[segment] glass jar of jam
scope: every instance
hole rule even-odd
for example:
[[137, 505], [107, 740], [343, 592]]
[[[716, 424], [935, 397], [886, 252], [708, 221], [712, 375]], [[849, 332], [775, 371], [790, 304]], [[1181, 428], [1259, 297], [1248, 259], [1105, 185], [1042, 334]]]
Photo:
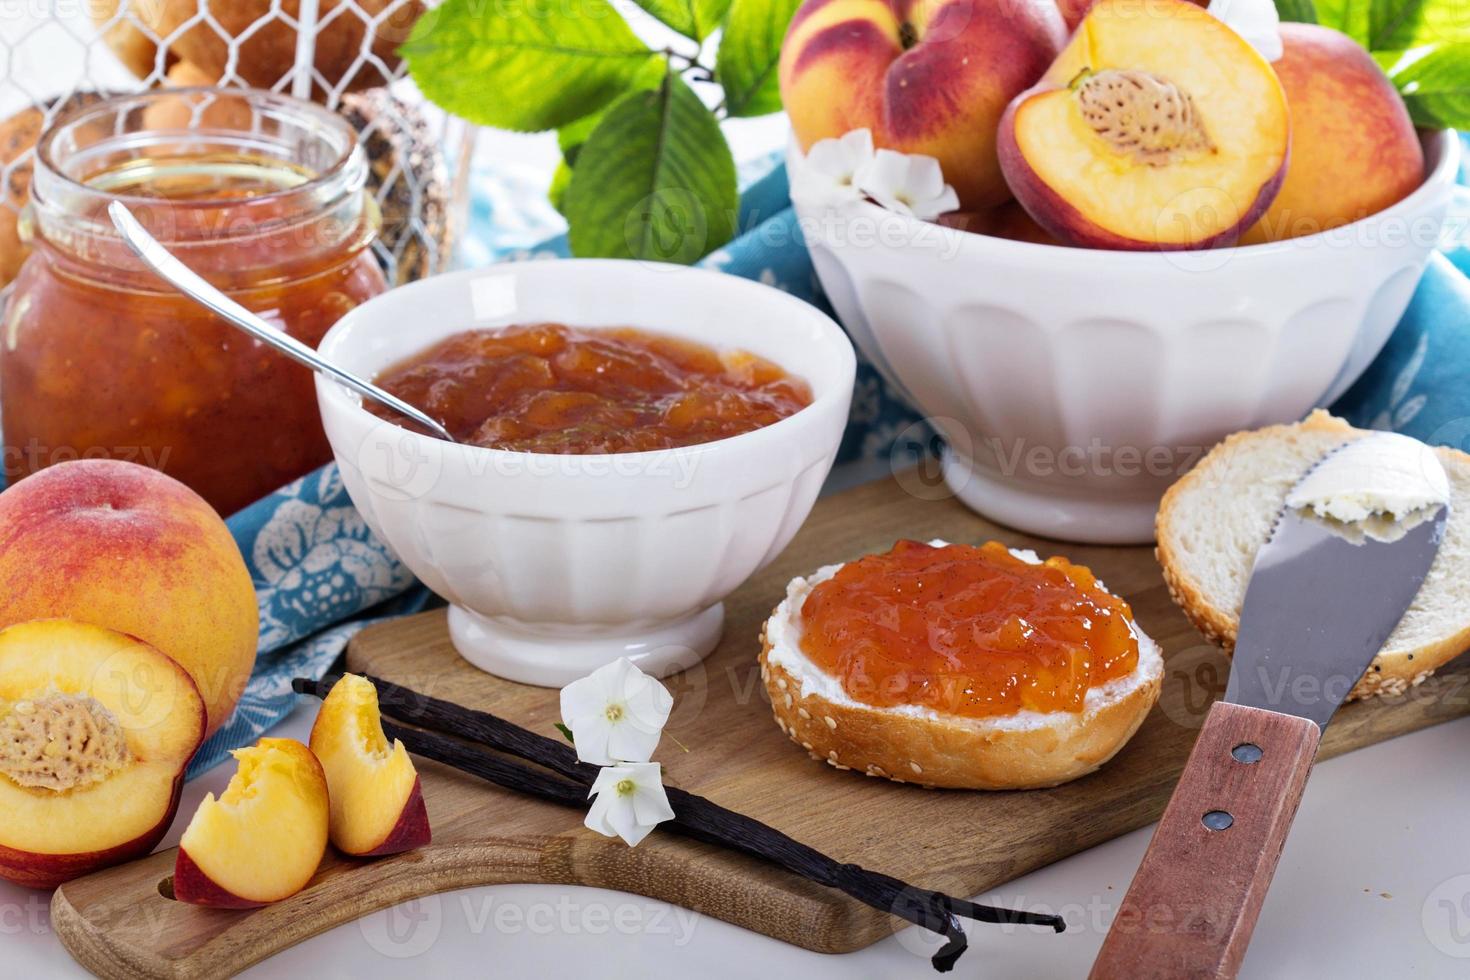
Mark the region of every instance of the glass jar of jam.
[[29, 211], [21, 224], [31, 250], [0, 321], [0, 411], [6, 476], [11, 482], [52, 464], [81, 457], [121, 458], [151, 466], [179, 478], [226, 516], [330, 460], [309, 371], [251, 339], [162, 283], [121, 242], [105, 212], [110, 201], [121, 198], [153, 235], [189, 266], [242, 304], [312, 347], [344, 313], [387, 287], [369, 247], [377, 231], [378, 213], [364, 189], [368, 165], [351, 126], [335, 113], [313, 104], [262, 91], [206, 89], [157, 91], [106, 100], [63, 115], [38, 143]]

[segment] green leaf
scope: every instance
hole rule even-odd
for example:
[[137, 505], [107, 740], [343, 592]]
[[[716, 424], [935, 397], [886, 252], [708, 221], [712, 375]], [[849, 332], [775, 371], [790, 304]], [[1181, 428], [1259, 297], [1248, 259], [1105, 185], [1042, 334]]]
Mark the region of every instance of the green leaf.
[[1317, 23], [1318, 19], [1315, 3], [1311, 0], [1274, 0], [1279, 15], [1282, 21], [1306, 23]]
[[581, 147], [564, 200], [572, 252], [580, 256], [621, 257], [690, 264], [733, 237], [738, 200], [734, 161], [716, 118], [681, 78], [670, 72], [657, 90], [631, 93], [613, 106]]
[[[557, 132], [559, 147], [568, 166], [574, 166], [580, 148], [596, 127], [608, 110], [604, 108], [571, 122], [559, 128]], [[629, 90], [653, 90], [661, 86], [668, 71], [667, 62], [661, 58], [649, 63], [630, 84]]]
[[523, 131], [538, 131], [559, 127], [600, 109], [623, 94], [660, 55], [647, 48], [606, 0], [450, 0], [421, 17], [401, 50], [415, 82], [427, 98], [448, 111], [478, 124]]
[[[1461, 0], [1315, 0], [1318, 22], [1346, 33], [1371, 51], [1399, 51], [1422, 46], [1470, 41], [1470, 19]], [[1296, 0], [1279, 0], [1283, 2], [1292, 3]]]
[[705, 40], [720, 23], [730, 5], [730, 0], [635, 0], [639, 7], [682, 35], [700, 41]]
[[1318, 23], [1339, 30], [1366, 47], [1371, 33], [1370, 7], [1375, 0], [1314, 0]]
[[570, 728], [561, 723], [555, 723], [555, 727], [569, 743], [575, 744], [574, 736]]
[[791, 19], [801, 0], [733, 0], [717, 54], [716, 78], [724, 87], [727, 113], [734, 117], [757, 116], [779, 111], [782, 107], [777, 72], [782, 44]]
[[1425, 45], [1436, 45], [1470, 41], [1470, 18], [1463, 3], [1458, 0], [1374, 0], [1371, 8], [1369, 50], [1405, 50]]
[[[1387, 66], [1392, 80], [1398, 87], [1416, 125], [1433, 128], [1470, 128], [1470, 42], [1442, 45], [1428, 50], [1397, 54]], [[1376, 55], [1382, 64], [1389, 60], [1389, 53], [1380, 52]]]
[[549, 201], [556, 210], [564, 214], [564, 203], [566, 189], [569, 185], [572, 174], [572, 168], [565, 159], [558, 162], [557, 166], [553, 173], [552, 180], [547, 192]]
[[603, 113], [599, 112], [581, 118], [557, 130], [558, 145], [563, 155], [563, 162], [568, 166], [574, 166], [581, 147], [601, 120]]

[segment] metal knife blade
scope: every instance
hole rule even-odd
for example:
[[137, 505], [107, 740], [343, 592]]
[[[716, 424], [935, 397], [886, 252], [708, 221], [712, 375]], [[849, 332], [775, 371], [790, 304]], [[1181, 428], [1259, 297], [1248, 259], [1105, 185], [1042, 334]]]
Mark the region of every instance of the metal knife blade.
[[1392, 543], [1368, 538], [1356, 544], [1325, 524], [1287, 509], [1280, 517], [1271, 538], [1257, 556], [1244, 601], [1225, 701], [1308, 718], [1323, 729], [1408, 609], [1428, 573], [1444, 536], [1450, 508], [1446, 506]]

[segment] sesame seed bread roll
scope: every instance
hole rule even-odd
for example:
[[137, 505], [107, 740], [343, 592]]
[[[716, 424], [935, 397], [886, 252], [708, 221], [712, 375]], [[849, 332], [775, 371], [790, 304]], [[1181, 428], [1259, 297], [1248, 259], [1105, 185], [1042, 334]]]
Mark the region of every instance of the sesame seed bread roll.
[[776, 608], [762, 631], [761, 673], [779, 728], [814, 758], [841, 769], [924, 787], [989, 790], [1031, 789], [1054, 786], [1091, 773], [1112, 758], [1132, 736], [1159, 697], [1164, 665], [1158, 646], [1133, 623], [1139, 649], [1137, 666], [1129, 673], [1088, 690], [1081, 712], [1022, 710], [1007, 716], [974, 717], [946, 714], [924, 706], [908, 705], [881, 707], [857, 702], [845, 692], [839, 679], [825, 672], [801, 651], [802, 607], [813, 588], [835, 575], [841, 565], [832, 565], [790, 583], [786, 597]]
[[[1242, 603], [1257, 552], [1264, 545], [1292, 487], [1328, 450], [1368, 434], [1319, 409], [1301, 423], [1273, 426], [1228, 437], [1165, 494], [1156, 520], [1157, 552], [1170, 593], [1199, 631], [1229, 651], [1235, 645]], [[1470, 646], [1470, 467], [1470, 455], [1443, 446], [1434, 450], [1449, 479], [1452, 510], [1443, 544], [1415, 600], [1349, 698], [1401, 694]]]

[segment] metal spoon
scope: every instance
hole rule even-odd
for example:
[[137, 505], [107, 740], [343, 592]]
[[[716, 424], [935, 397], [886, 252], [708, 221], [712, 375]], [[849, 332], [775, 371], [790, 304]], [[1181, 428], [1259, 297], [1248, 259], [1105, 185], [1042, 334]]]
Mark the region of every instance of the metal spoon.
[[456, 441], [442, 425], [420, 410], [384, 390], [328, 361], [311, 348], [240, 305], [211, 285], [172, 254], [147, 231], [120, 200], [109, 203], [108, 212], [116, 229], [133, 252], [158, 275], [180, 291], [228, 322], [294, 360], [395, 411], [423, 426], [438, 437], [452, 443]]

